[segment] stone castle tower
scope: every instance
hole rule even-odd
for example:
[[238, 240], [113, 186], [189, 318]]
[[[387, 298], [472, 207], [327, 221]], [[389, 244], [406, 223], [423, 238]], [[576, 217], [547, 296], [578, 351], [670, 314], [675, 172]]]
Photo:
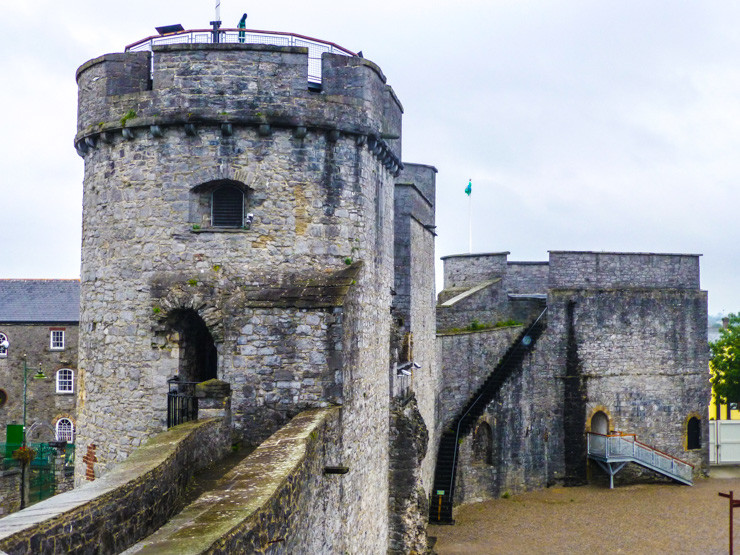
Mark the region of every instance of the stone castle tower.
[[[386, 550], [388, 534], [389, 410], [394, 389], [390, 343], [394, 278], [394, 189], [398, 177], [434, 197], [434, 169], [415, 165], [401, 175], [401, 104], [376, 64], [346, 52], [322, 54], [320, 79], [309, 82], [309, 53], [306, 47], [236, 44], [156, 44], [151, 51], [108, 54], [87, 62], [78, 69], [79, 103], [76, 148], [85, 161], [81, 294], [78, 452], [93, 461], [96, 476], [128, 456], [142, 441], [165, 428], [168, 380], [176, 374], [181, 381], [201, 382], [213, 378], [230, 383], [235, 438], [257, 445], [302, 409], [331, 405], [342, 405], [334, 447], [336, 461], [352, 470], [341, 480], [348, 551], [380, 552]], [[430, 324], [425, 341], [431, 353], [420, 388], [434, 395], [434, 329]], [[423, 269], [432, 276], [427, 288], [428, 320], [433, 321], [433, 229], [429, 227], [430, 256]], [[76, 470], [77, 483], [84, 481], [87, 468], [81, 461]], [[430, 400], [424, 400], [424, 413], [433, 410]]]

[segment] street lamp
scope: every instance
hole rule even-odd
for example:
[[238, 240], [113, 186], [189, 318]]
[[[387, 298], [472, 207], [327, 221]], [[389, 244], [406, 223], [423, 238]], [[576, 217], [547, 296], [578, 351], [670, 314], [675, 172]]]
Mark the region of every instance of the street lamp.
[[[27, 375], [28, 371], [27, 364], [27, 356], [24, 352], [23, 356], [24, 366], [24, 376], [23, 399], [23, 446], [26, 447], [26, 432], [27, 410]], [[47, 377], [41, 369], [41, 363], [39, 363], [39, 370], [33, 377], [34, 380], [46, 379]]]
[[[26, 447], [26, 431], [27, 409], [27, 382], [28, 376], [27, 359], [27, 355], [23, 353], [22, 357], [24, 362], [23, 402], [23, 426], [22, 445]], [[33, 377], [33, 379], [46, 379], [47, 377], [41, 369], [41, 363], [39, 363], [39, 370]], [[10, 342], [6, 339], [0, 342], [0, 346], [7, 352], [10, 346]]]

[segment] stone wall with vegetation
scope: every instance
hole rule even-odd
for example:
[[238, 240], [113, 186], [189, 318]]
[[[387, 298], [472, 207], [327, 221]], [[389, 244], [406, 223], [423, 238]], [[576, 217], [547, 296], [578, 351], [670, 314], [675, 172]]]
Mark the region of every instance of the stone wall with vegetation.
[[30, 553], [60, 554], [95, 553], [106, 554], [119, 553], [140, 539], [152, 533], [181, 508], [181, 497], [192, 474], [225, 455], [231, 444], [229, 431], [220, 417], [208, 420], [189, 422], [173, 428], [154, 437], [103, 478], [76, 489], [54, 496], [31, 507], [0, 519], [0, 550], [12, 555]]
[[347, 478], [359, 470], [352, 466], [341, 468], [344, 461], [337, 443], [341, 409], [311, 409], [298, 415], [264, 442], [251, 454], [225, 475], [213, 489], [199, 498], [154, 534], [127, 551], [127, 555], [169, 553], [181, 555], [213, 553], [268, 553], [272, 554], [369, 553], [378, 551], [353, 549], [351, 538], [356, 532], [343, 517], [345, 503], [356, 503], [359, 492], [346, 489]]

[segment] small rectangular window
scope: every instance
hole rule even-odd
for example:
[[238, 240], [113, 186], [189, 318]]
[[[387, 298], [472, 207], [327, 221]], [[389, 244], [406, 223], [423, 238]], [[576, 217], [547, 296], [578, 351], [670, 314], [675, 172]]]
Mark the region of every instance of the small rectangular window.
[[50, 349], [55, 350], [62, 350], [65, 348], [64, 339], [64, 330], [51, 330], [50, 341]]
[[74, 393], [73, 375], [73, 371], [70, 369], [61, 369], [57, 372], [56, 379], [56, 393]]

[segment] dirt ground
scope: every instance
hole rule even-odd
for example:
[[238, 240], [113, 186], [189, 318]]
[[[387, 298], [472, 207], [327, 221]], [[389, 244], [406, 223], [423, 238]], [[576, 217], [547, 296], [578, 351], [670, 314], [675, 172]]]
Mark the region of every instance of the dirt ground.
[[[732, 490], [740, 499], [740, 468], [714, 468], [707, 479], [698, 479], [693, 486], [666, 484], [620, 485], [611, 490], [601, 484], [572, 488], [558, 487], [460, 507], [455, 512], [456, 523], [452, 526], [429, 526], [429, 535], [437, 537], [436, 552], [440, 555], [464, 554], [575, 553], [669, 554], [722, 554], [728, 552], [729, 501], [717, 495]], [[735, 522], [735, 550], [740, 554], [740, 507]]]

